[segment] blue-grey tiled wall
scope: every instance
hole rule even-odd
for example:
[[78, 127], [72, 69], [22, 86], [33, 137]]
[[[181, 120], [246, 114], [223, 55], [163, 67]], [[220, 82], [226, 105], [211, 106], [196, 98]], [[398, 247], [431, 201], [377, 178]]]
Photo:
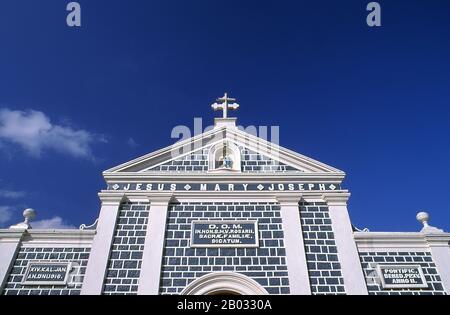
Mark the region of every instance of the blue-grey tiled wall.
[[322, 202], [300, 202], [300, 215], [309, 274], [311, 290], [312, 294], [345, 294], [344, 280], [342, 276], [338, 255], [338, 249], [335, 241], [328, 207], [326, 203]]
[[107, 269], [103, 292], [105, 294], [137, 294], [138, 285], [147, 226], [149, 213], [149, 203], [122, 203], [120, 207], [108, 264]]
[[[289, 294], [289, 283], [286, 262], [281, 218], [279, 205], [275, 203], [225, 202], [204, 203], [185, 203], [171, 204], [169, 208], [160, 289], [160, 294], [178, 294], [190, 283], [200, 277], [214, 271], [228, 271], [237, 272], [248, 276], [258, 282], [271, 294]], [[260, 236], [259, 241], [259, 248], [191, 248], [189, 245], [191, 229], [191, 221], [200, 220], [239, 220], [258, 219]]]
[[[90, 248], [78, 247], [21, 247], [17, 255], [6, 284], [3, 290], [2, 294], [7, 295], [78, 295], [80, 294], [86, 267], [90, 252]], [[26, 271], [27, 267], [30, 262], [44, 262], [48, 263], [55, 262], [72, 262], [72, 268], [66, 285], [61, 286], [49, 285], [22, 285], [22, 281]]]
[[[410, 251], [391, 251], [387, 252], [359, 252], [362, 267], [366, 280], [368, 291], [370, 295], [441, 295], [445, 294], [445, 291], [430, 252]], [[406, 264], [420, 265], [428, 284], [428, 288], [400, 289], [386, 289], [382, 288], [381, 281], [376, 270], [378, 264], [388, 265], [389, 264], [397, 265]]]

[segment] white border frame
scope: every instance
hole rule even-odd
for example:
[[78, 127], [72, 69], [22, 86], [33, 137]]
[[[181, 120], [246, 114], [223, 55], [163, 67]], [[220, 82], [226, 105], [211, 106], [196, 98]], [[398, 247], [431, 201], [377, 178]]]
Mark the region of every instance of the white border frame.
[[[23, 285], [46, 285], [63, 286], [67, 285], [69, 275], [72, 269], [72, 262], [46, 262], [40, 261], [42, 262], [29, 262], [23, 279], [21, 283]], [[65, 265], [67, 269], [63, 280], [61, 281], [57, 280], [49, 281], [32, 281], [26, 280], [28, 275], [29, 275], [31, 265]]]
[[234, 272], [213, 272], [200, 277], [195, 280], [184, 288], [180, 294], [183, 295], [210, 295], [220, 293], [224, 291], [230, 291], [240, 295], [269, 295], [265, 288], [251, 278], [242, 274]]
[[[191, 222], [191, 227], [190, 244], [189, 244], [191, 248], [259, 248], [259, 230], [258, 228], [259, 224], [258, 220], [195, 220]], [[255, 244], [194, 244], [194, 224], [201, 224], [243, 224], [241, 223], [248, 224], [254, 224], [255, 234]]]
[[[417, 264], [416, 265], [412, 265], [408, 264], [409, 265], [395, 264], [390, 265], [388, 264], [380, 264], [378, 265], [377, 266], [377, 271], [379, 278], [380, 278], [383, 289], [401, 289], [422, 288], [426, 288], [430, 287], [428, 285], [422, 269], [422, 266]], [[419, 274], [423, 284], [386, 284], [381, 269], [384, 267], [393, 269], [416, 268], [419, 272]]]
[[[238, 146], [232, 142], [225, 140], [227, 139], [223, 139], [211, 146], [208, 153], [208, 173], [234, 173], [234, 174], [242, 172], [242, 153]], [[231, 169], [221, 168], [215, 168], [215, 156], [217, 151], [223, 149], [225, 143], [232, 152], [235, 159], [233, 161], [233, 165]]]

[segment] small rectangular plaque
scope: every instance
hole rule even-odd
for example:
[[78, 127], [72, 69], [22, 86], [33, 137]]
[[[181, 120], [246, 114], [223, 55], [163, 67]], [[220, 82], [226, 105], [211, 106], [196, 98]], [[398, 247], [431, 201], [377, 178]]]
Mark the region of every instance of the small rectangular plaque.
[[33, 262], [28, 264], [22, 283], [24, 285], [65, 285], [67, 281], [71, 267], [71, 262]]
[[257, 221], [253, 220], [238, 221], [234, 220], [216, 220], [212, 221], [193, 221], [191, 228], [191, 247], [259, 247], [258, 236], [258, 225]]
[[420, 265], [378, 265], [377, 270], [382, 283], [383, 288], [428, 288], [424, 274]]

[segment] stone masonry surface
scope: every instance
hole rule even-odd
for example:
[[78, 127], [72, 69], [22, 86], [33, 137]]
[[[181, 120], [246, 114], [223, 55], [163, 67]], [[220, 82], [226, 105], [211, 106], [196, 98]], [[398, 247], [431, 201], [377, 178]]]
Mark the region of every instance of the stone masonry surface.
[[345, 294], [344, 280], [341, 271], [341, 266], [339, 262], [337, 247], [335, 241], [328, 208], [325, 202], [300, 202], [300, 215], [309, 275], [312, 294]]
[[[240, 273], [253, 279], [261, 285], [271, 294], [289, 294], [289, 284], [285, 254], [280, 207], [277, 203], [223, 202], [172, 203], [169, 208], [160, 287], [160, 294], [179, 294], [186, 286], [199, 277], [215, 271], [228, 271]], [[254, 220], [258, 219], [259, 235], [259, 248], [193, 248], [189, 247], [191, 226], [192, 220]]]
[[[2, 294], [7, 295], [79, 295], [80, 293], [90, 251], [90, 248], [78, 247], [21, 247], [17, 255], [5, 287]], [[32, 262], [42, 262], [46, 263], [59, 262], [72, 262], [72, 268], [69, 274], [69, 278], [66, 285], [61, 286], [51, 285], [22, 285], [21, 283], [25, 274], [28, 264]]]
[[[445, 291], [430, 252], [404, 251], [390, 251], [388, 252], [361, 252], [359, 253], [362, 266], [366, 280], [368, 291], [370, 295], [444, 295]], [[378, 264], [388, 265], [390, 264], [399, 265], [403, 264], [410, 265], [412, 264], [421, 266], [429, 288], [399, 289], [383, 289], [376, 269]]]
[[[285, 172], [289, 171], [294, 172], [298, 172], [300, 171], [290, 166], [243, 147], [239, 147], [241, 154], [241, 168], [242, 172], [262, 173], [267, 172], [271, 173], [276, 172]], [[210, 147], [205, 147], [205, 148], [195, 151], [187, 155], [152, 168], [148, 171], [182, 172], [204, 172], [208, 171], [208, 156]]]
[[150, 205], [149, 203], [123, 203], [120, 207], [107, 269], [103, 293], [106, 294], [127, 294], [132, 295], [137, 294], [143, 252]]

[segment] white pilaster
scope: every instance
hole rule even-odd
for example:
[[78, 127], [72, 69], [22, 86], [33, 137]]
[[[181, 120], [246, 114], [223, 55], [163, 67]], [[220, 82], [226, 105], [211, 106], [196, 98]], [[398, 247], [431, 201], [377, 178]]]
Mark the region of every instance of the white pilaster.
[[350, 195], [349, 193], [330, 193], [324, 195], [323, 198], [328, 204], [329, 212], [335, 239], [337, 247], [339, 260], [343, 276], [346, 293], [350, 295], [367, 295], [368, 293], [366, 284], [360, 261], [356, 243], [353, 236], [353, 231], [347, 208], [347, 201]]
[[124, 194], [104, 193], [98, 193], [102, 203], [95, 236], [93, 242], [88, 262], [81, 292], [82, 295], [100, 295], [102, 292], [105, 275], [113, 238], [120, 205], [124, 197]]
[[449, 243], [450, 239], [450, 234], [446, 233], [441, 233], [439, 234], [427, 234], [425, 237], [427, 241], [432, 254], [433, 260], [436, 265], [439, 274], [442, 280], [444, 288], [447, 294], [450, 294], [450, 247]]
[[159, 291], [163, 253], [167, 220], [168, 207], [173, 194], [169, 193], [156, 193], [149, 196], [150, 206], [148, 222], [147, 227], [139, 282], [138, 293], [140, 295], [158, 295]]
[[14, 263], [15, 257], [20, 247], [20, 242], [23, 236], [27, 229], [16, 229], [12, 230], [4, 230], [0, 232], [0, 252], [1, 256], [0, 261], [0, 295], [5, 285], [6, 284], [10, 269]]
[[281, 196], [276, 196], [281, 208], [282, 225], [284, 234], [284, 244], [286, 252], [286, 257], [288, 269], [288, 274], [290, 289], [290, 293], [294, 295], [310, 295], [311, 293], [305, 250], [299, 211], [299, 201], [302, 195], [296, 194], [284, 194]]

